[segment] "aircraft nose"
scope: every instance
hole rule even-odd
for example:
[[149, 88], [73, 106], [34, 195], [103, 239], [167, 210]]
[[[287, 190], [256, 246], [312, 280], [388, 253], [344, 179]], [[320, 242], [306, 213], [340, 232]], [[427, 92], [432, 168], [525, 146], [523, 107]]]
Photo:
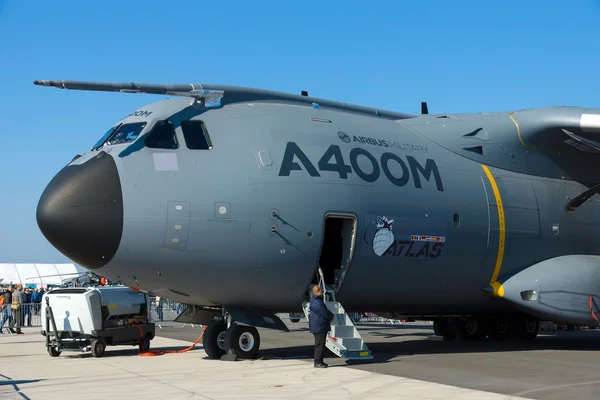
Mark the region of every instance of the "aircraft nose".
[[123, 206], [121, 184], [116, 165], [112, 157], [103, 151], [80, 165], [70, 165], [63, 168], [51, 181], [43, 192], [38, 204], [36, 215], [39, 228], [48, 241], [58, 250], [68, 258], [88, 269], [95, 269], [104, 266], [112, 259], [120, 244], [123, 227]]

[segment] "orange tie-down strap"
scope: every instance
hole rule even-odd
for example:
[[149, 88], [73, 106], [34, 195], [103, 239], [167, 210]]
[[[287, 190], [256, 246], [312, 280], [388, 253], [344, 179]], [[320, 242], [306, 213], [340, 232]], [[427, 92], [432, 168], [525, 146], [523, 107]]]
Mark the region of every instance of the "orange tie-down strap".
[[[163, 355], [169, 353], [183, 353], [192, 350], [202, 339], [207, 327], [205, 325], [201, 334], [198, 338], [192, 345], [187, 348], [175, 350], [150, 350], [146, 352], [140, 352], [139, 355], [142, 356], [154, 356]], [[131, 324], [131, 326], [137, 327], [140, 332], [140, 342], [144, 338], [143, 329], [137, 324]]]

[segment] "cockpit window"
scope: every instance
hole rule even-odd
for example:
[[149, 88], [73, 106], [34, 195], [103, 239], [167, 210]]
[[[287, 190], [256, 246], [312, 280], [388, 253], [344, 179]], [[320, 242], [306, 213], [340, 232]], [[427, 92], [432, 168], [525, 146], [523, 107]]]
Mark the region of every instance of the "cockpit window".
[[102, 146], [106, 141], [120, 125], [116, 125], [108, 130], [102, 137], [92, 148], [92, 150], [95, 150]]
[[181, 127], [187, 147], [192, 150], [210, 150], [213, 148], [211, 140], [206, 128], [205, 124], [201, 121], [181, 121]]
[[173, 124], [169, 121], [158, 121], [146, 138], [145, 143], [148, 148], [165, 149], [176, 149], [179, 147], [177, 139], [175, 134], [175, 130]]
[[107, 145], [111, 145], [129, 143], [135, 141], [139, 135], [146, 125], [146, 122], [141, 122], [137, 123], [133, 123], [121, 125], [111, 136], [106, 143]]

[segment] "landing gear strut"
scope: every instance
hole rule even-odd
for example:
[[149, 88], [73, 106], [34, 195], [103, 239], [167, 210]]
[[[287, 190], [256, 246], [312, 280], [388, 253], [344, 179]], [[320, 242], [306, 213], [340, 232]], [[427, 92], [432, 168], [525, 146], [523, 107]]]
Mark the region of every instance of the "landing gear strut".
[[260, 346], [260, 336], [258, 331], [255, 327], [239, 324], [233, 321], [227, 329], [227, 322], [223, 319], [214, 320], [208, 325], [203, 338], [203, 347], [208, 356], [213, 359], [219, 359], [227, 353], [241, 359], [252, 359], [257, 356]]

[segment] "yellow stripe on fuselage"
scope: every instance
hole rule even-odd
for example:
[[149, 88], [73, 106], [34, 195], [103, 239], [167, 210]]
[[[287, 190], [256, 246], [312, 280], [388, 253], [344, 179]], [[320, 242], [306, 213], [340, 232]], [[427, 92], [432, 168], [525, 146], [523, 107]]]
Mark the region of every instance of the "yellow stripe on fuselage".
[[488, 167], [484, 165], [481, 165], [491, 185], [497, 206], [499, 226], [499, 241], [497, 258], [493, 274], [490, 281], [490, 285], [492, 286], [494, 295], [501, 297], [504, 295], [504, 290], [501, 284], [497, 281], [501, 268], [503, 259], [505, 244], [505, 221], [503, 205], [499, 190], [495, 180]]
[[523, 146], [528, 149], [535, 150], [548, 153], [556, 153], [556, 151], [552, 151], [545, 149], [540, 148], [535, 146], [526, 144], [522, 138], [520, 126], [516, 120], [513, 116], [516, 112], [510, 112], [509, 117], [516, 127], [518, 139]]
[[513, 112], [509, 114], [509, 117], [512, 121], [516, 127], [517, 131], [517, 135], [520, 142], [524, 147], [528, 148], [527, 144], [525, 144], [521, 136], [520, 127], [518, 123], [514, 117], [513, 116], [514, 112]]

